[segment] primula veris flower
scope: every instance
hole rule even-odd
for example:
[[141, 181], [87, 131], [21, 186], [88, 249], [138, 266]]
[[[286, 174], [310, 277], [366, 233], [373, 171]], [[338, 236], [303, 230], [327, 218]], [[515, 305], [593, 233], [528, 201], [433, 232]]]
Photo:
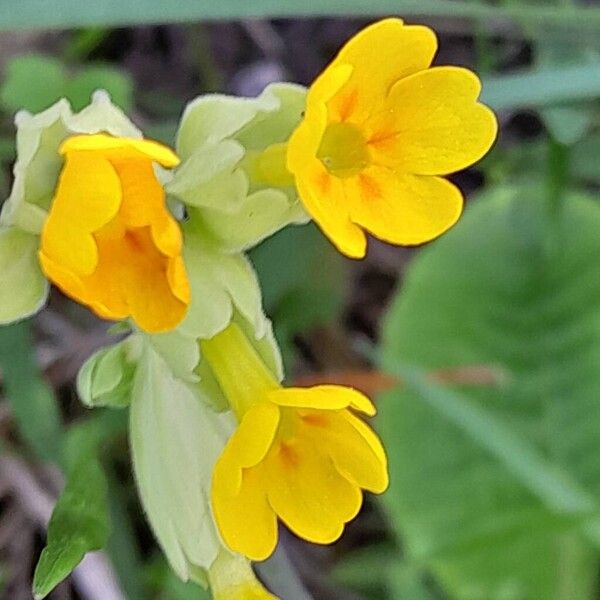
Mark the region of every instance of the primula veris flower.
[[233, 324], [213, 339], [201, 342], [203, 357], [210, 366], [240, 423], [239, 427], [229, 440], [215, 466], [212, 483], [212, 502], [214, 515], [222, 537], [229, 548], [254, 560], [263, 560], [273, 552], [277, 542], [277, 517], [301, 538], [317, 543], [330, 543], [339, 538], [346, 523], [355, 517], [362, 505], [362, 489], [378, 493], [386, 489], [388, 481], [386, 456], [378, 437], [355, 413], [373, 415], [376, 409], [364, 395], [350, 388], [328, 385], [311, 388], [282, 388], [262, 363], [239, 329]]
[[179, 225], [167, 209], [163, 189], [154, 172], [154, 162], [166, 167], [174, 167], [180, 161], [171, 150], [153, 141], [114, 137], [106, 134], [71, 136], [59, 148], [65, 162], [42, 234], [39, 258], [44, 274], [67, 294], [106, 319], [119, 320], [131, 317], [141, 329], [152, 333], [173, 329], [184, 317], [190, 298], [189, 285], [182, 257], [182, 237]]
[[443, 176], [467, 167], [482, 157], [494, 142], [497, 129], [495, 115], [477, 100], [481, 87], [478, 77], [467, 69], [447, 66], [430, 67], [438, 45], [434, 32], [425, 26], [408, 26], [398, 19], [386, 19], [367, 27], [350, 40], [309, 89], [304, 119], [288, 142], [287, 168], [293, 173], [298, 191], [304, 206], [324, 232], [341, 251], [351, 257], [363, 257], [366, 250], [366, 230], [381, 239], [395, 244], [412, 245], [431, 240], [452, 226], [460, 216], [463, 202], [461, 192]]

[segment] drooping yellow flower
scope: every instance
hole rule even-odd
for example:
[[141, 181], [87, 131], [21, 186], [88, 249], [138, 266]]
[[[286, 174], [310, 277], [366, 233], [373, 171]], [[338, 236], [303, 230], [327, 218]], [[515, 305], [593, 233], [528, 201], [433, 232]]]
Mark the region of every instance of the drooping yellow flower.
[[488, 151], [496, 136], [497, 126], [494, 114], [477, 100], [481, 87], [478, 77], [467, 69], [447, 66], [430, 67], [438, 45], [434, 32], [425, 26], [408, 26], [398, 19], [386, 19], [367, 27], [350, 40], [309, 89], [304, 119], [289, 140], [287, 162], [304, 206], [324, 232], [341, 251], [351, 257], [363, 257], [366, 250], [365, 230], [381, 239], [395, 244], [412, 245], [431, 240], [452, 226], [460, 216], [463, 201], [460, 191], [442, 176], [463, 169], [479, 159]]
[[233, 325], [201, 345], [204, 357], [212, 369], [240, 422], [239, 427], [229, 440], [215, 467], [212, 485], [213, 512], [222, 537], [230, 548], [254, 560], [263, 560], [273, 552], [277, 542], [277, 517], [299, 536], [314, 543], [331, 543], [340, 537], [346, 523], [355, 517], [362, 505], [362, 489], [378, 493], [386, 489], [388, 481], [386, 456], [378, 437], [354, 412], [374, 415], [376, 409], [364, 395], [350, 388], [328, 385], [306, 388], [282, 388], [266, 368], [237, 326]]
[[79, 302], [88, 306], [101, 317], [116, 320], [131, 317], [143, 331], [156, 332], [172, 329], [182, 320], [190, 300], [189, 284], [181, 255], [182, 237], [179, 225], [166, 208], [164, 192], [154, 172], [153, 162], [169, 168], [180, 162], [171, 150], [153, 141], [114, 137], [104, 134], [70, 136], [61, 146], [60, 152], [65, 155], [65, 162], [47, 220], [43, 229], [39, 259], [45, 275], [67, 294]]

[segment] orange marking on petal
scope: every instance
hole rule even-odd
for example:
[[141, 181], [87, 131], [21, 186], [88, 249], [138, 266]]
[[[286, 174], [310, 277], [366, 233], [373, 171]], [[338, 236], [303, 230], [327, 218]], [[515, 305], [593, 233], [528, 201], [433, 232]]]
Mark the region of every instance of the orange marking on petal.
[[299, 457], [297, 453], [291, 446], [292, 445], [282, 442], [281, 441], [279, 449], [279, 456], [281, 457], [282, 461], [287, 467], [295, 469], [299, 466]]
[[381, 198], [382, 194], [381, 189], [377, 182], [373, 178], [369, 176], [361, 173], [358, 177], [358, 183], [361, 190], [365, 196], [371, 199], [376, 199]]

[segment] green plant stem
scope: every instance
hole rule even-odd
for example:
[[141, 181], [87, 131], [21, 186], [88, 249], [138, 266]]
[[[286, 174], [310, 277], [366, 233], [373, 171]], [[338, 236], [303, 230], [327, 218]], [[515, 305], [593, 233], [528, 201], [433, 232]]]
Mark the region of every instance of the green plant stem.
[[549, 212], [552, 217], [556, 216], [559, 212], [569, 181], [569, 147], [551, 138], [548, 143], [548, 157], [547, 164], [548, 168], [547, 177], [547, 182], [548, 186], [547, 193]]

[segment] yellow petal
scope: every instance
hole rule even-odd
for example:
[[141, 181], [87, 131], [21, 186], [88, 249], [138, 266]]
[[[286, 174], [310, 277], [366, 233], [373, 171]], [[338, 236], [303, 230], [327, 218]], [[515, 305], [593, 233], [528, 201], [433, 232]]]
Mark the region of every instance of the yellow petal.
[[362, 494], [358, 488], [339, 473], [328, 456], [319, 449], [319, 445], [306, 438], [293, 438], [272, 449], [264, 462], [265, 478], [268, 488], [268, 499], [271, 506], [286, 525], [301, 538], [317, 543], [331, 543], [341, 536], [345, 523], [356, 516], [362, 503]]
[[269, 393], [268, 400], [280, 406], [302, 408], [311, 408], [325, 410], [338, 410], [351, 406], [357, 410], [372, 415], [376, 413], [375, 408], [371, 402], [363, 393], [349, 387], [334, 385], [321, 385], [308, 388], [280, 388]]
[[463, 200], [460, 191], [451, 183], [441, 178], [426, 176], [398, 174], [384, 167], [373, 166], [366, 169], [358, 176], [344, 180], [346, 199], [352, 221], [364, 227], [378, 238], [394, 244], [411, 245], [423, 243], [436, 237], [451, 227], [458, 219], [462, 210]]
[[155, 244], [164, 255], [173, 257], [181, 253], [182, 237], [180, 229], [177, 223], [165, 206], [165, 195], [162, 187], [155, 176], [152, 164], [148, 159], [139, 159], [115, 160], [114, 165], [122, 187], [123, 199], [120, 215], [127, 226], [131, 228], [150, 226]]
[[399, 19], [390, 18], [377, 22], [361, 31], [347, 42], [329, 68], [344, 64], [352, 64], [353, 70], [348, 81], [339, 93], [335, 95], [329, 104], [330, 118], [335, 121], [363, 122], [384, 100], [391, 87], [396, 81], [429, 67], [437, 48], [437, 41], [433, 30], [423, 26], [407, 26]]
[[179, 159], [171, 149], [155, 141], [111, 136], [101, 133], [90, 135], [77, 135], [69, 138], [60, 146], [60, 152], [65, 154], [80, 151], [101, 151], [107, 155], [116, 158], [148, 158], [166, 167], [173, 167], [179, 164]]
[[469, 70], [456, 67], [437, 67], [418, 73], [400, 81], [394, 85], [381, 111], [368, 120], [367, 124], [369, 145], [373, 162], [407, 172], [428, 175], [446, 174], [465, 168], [480, 159], [490, 148], [496, 136], [497, 124], [493, 112], [485, 106], [476, 102], [481, 86], [478, 77]]
[[388, 485], [387, 461], [383, 447], [378, 437], [369, 426], [348, 411], [330, 414], [326, 423], [310, 414], [303, 417], [303, 431], [317, 443], [322, 445], [323, 449], [327, 452], [342, 475], [361, 488], [377, 493], [383, 492]]
[[[108, 309], [100, 316], [107, 316], [107, 312], [113, 314], [112, 318], [118, 319], [123, 318], [123, 313], [130, 315], [143, 330], [151, 333], [171, 330], [181, 321], [187, 309], [187, 304], [174, 295], [167, 275], [170, 259], [161, 254], [154, 244], [149, 227], [126, 231], [116, 223], [110, 227], [106, 227], [95, 234], [99, 252], [98, 266], [92, 275], [82, 279], [88, 301], [94, 310], [98, 304]], [[66, 288], [65, 293], [72, 293]]]
[[277, 521], [276, 516], [267, 500], [261, 465], [243, 471], [241, 485], [237, 494], [233, 495], [228, 493], [231, 484], [227, 481], [230, 474], [230, 465], [220, 459], [214, 468], [212, 487], [212, 503], [214, 516], [222, 538], [230, 549], [246, 556], [253, 560], [264, 560], [274, 551], [277, 541]]
[[296, 184], [299, 195], [305, 208], [325, 234], [340, 251], [350, 257], [357, 258], [364, 257], [366, 250], [366, 237], [363, 231], [350, 220], [349, 213], [350, 208], [347, 204], [342, 180], [330, 175], [320, 161], [315, 158], [305, 157], [306, 165], [304, 170], [296, 174]]
[[263, 401], [252, 406], [245, 414], [238, 428], [229, 440], [224, 451], [239, 468], [247, 468], [257, 465], [266, 455], [272, 444], [280, 419], [280, 412], [277, 406], [270, 402]]

